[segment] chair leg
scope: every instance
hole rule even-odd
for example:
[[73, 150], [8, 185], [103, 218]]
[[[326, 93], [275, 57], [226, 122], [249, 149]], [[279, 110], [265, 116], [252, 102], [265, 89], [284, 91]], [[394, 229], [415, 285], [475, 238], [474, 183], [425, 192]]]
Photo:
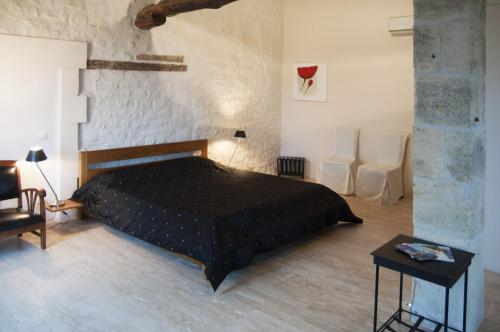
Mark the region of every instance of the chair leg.
[[41, 249], [45, 250], [46, 248], [46, 227], [45, 223], [44, 223], [40, 230], [40, 231]]

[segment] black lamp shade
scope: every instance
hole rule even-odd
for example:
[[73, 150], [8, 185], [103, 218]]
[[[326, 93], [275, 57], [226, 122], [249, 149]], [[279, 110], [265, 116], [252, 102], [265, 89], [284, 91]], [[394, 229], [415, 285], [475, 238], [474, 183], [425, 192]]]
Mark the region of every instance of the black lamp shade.
[[42, 148], [35, 147], [37, 148], [31, 148], [26, 158], [26, 161], [31, 162], [40, 162], [48, 159]]
[[245, 131], [241, 131], [239, 130], [235, 132], [234, 137], [234, 138], [241, 139], [246, 139], [247, 137]]

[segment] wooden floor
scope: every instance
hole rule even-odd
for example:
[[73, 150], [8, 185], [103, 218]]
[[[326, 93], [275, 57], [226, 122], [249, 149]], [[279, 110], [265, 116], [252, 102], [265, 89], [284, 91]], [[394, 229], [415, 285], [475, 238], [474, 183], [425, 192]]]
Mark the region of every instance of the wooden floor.
[[[370, 331], [372, 326], [372, 305], [374, 282], [374, 270], [369, 252], [399, 233], [411, 234], [412, 205], [407, 200], [396, 206], [381, 206], [354, 198], [348, 199], [356, 213], [365, 219], [365, 224], [360, 226], [345, 224], [258, 258], [250, 267], [230, 274], [215, 295], [197, 267], [186, 262], [161, 249], [131, 238], [98, 223], [75, 221], [48, 232], [48, 247], [46, 251], [39, 250], [37, 239], [31, 235], [0, 240], [0, 331], [290, 331]], [[488, 317], [480, 331], [500, 331], [500, 276], [487, 273]], [[381, 319], [387, 316], [397, 307], [398, 274], [381, 269]], [[405, 303], [410, 298], [411, 280], [406, 278]]]

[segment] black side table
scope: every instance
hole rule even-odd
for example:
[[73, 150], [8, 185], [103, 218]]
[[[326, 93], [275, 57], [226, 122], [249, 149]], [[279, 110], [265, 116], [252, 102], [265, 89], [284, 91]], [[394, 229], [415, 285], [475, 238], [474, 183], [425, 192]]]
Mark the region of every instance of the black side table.
[[[463, 332], [466, 332], [467, 298], [468, 269], [474, 254], [459, 249], [451, 248], [455, 261], [454, 263], [434, 261], [420, 262], [412, 259], [405, 254], [395, 248], [397, 244], [414, 242], [439, 245], [435, 243], [402, 235], [399, 235], [378, 249], [371, 253], [376, 269], [374, 317], [373, 332], [390, 331], [395, 331], [391, 328], [391, 324], [395, 322], [407, 326], [410, 331], [424, 331], [418, 328], [422, 322], [427, 321], [434, 323], [436, 325], [435, 332], [440, 331], [443, 327], [445, 332], [451, 330], [461, 332], [448, 326], [449, 296], [449, 291], [461, 277], [465, 273], [464, 292], [463, 325]], [[440, 323], [410, 312], [402, 308], [403, 287], [403, 275], [405, 274], [442, 286], [446, 288], [445, 303], [445, 313], [444, 322]], [[400, 272], [399, 309], [379, 328], [377, 328], [378, 298], [379, 272], [380, 266], [384, 267], [388, 269]], [[406, 313], [417, 318], [417, 321], [412, 325], [402, 320], [402, 313]]]

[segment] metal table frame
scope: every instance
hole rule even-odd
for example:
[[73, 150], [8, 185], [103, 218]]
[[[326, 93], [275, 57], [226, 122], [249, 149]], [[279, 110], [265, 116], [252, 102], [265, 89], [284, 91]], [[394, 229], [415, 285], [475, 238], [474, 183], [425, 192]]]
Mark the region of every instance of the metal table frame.
[[[466, 332], [467, 318], [466, 320], [467, 313], [468, 267], [464, 273], [464, 297], [463, 320], [463, 330], [461, 331], [455, 329], [448, 326], [449, 304], [449, 296], [450, 288], [445, 286], [445, 313], [444, 322], [442, 323], [437, 322], [420, 315], [407, 311], [402, 308], [403, 294], [403, 279], [404, 273], [399, 271], [400, 275], [399, 304], [399, 309], [379, 328], [377, 328], [378, 312], [378, 301], [379, 279], [379, 273], [380, 265], [376, 264], [375, 300], [374, 307], [374, 313], [373, 332], [395, 331], [389, 326], [395, 321], [408, 327], [410, 332], [426, 332], [418, 327], [423, 323], [421, 322], [428, 321], [436, 324], [435, 332], [441, 331], [441, 328], [444, 328], [444, 332], [452, 331], [461, 332]], [[402, 313], [407, 313], [418, 318], [414, 325], [410, 325], [402, 321]]]

